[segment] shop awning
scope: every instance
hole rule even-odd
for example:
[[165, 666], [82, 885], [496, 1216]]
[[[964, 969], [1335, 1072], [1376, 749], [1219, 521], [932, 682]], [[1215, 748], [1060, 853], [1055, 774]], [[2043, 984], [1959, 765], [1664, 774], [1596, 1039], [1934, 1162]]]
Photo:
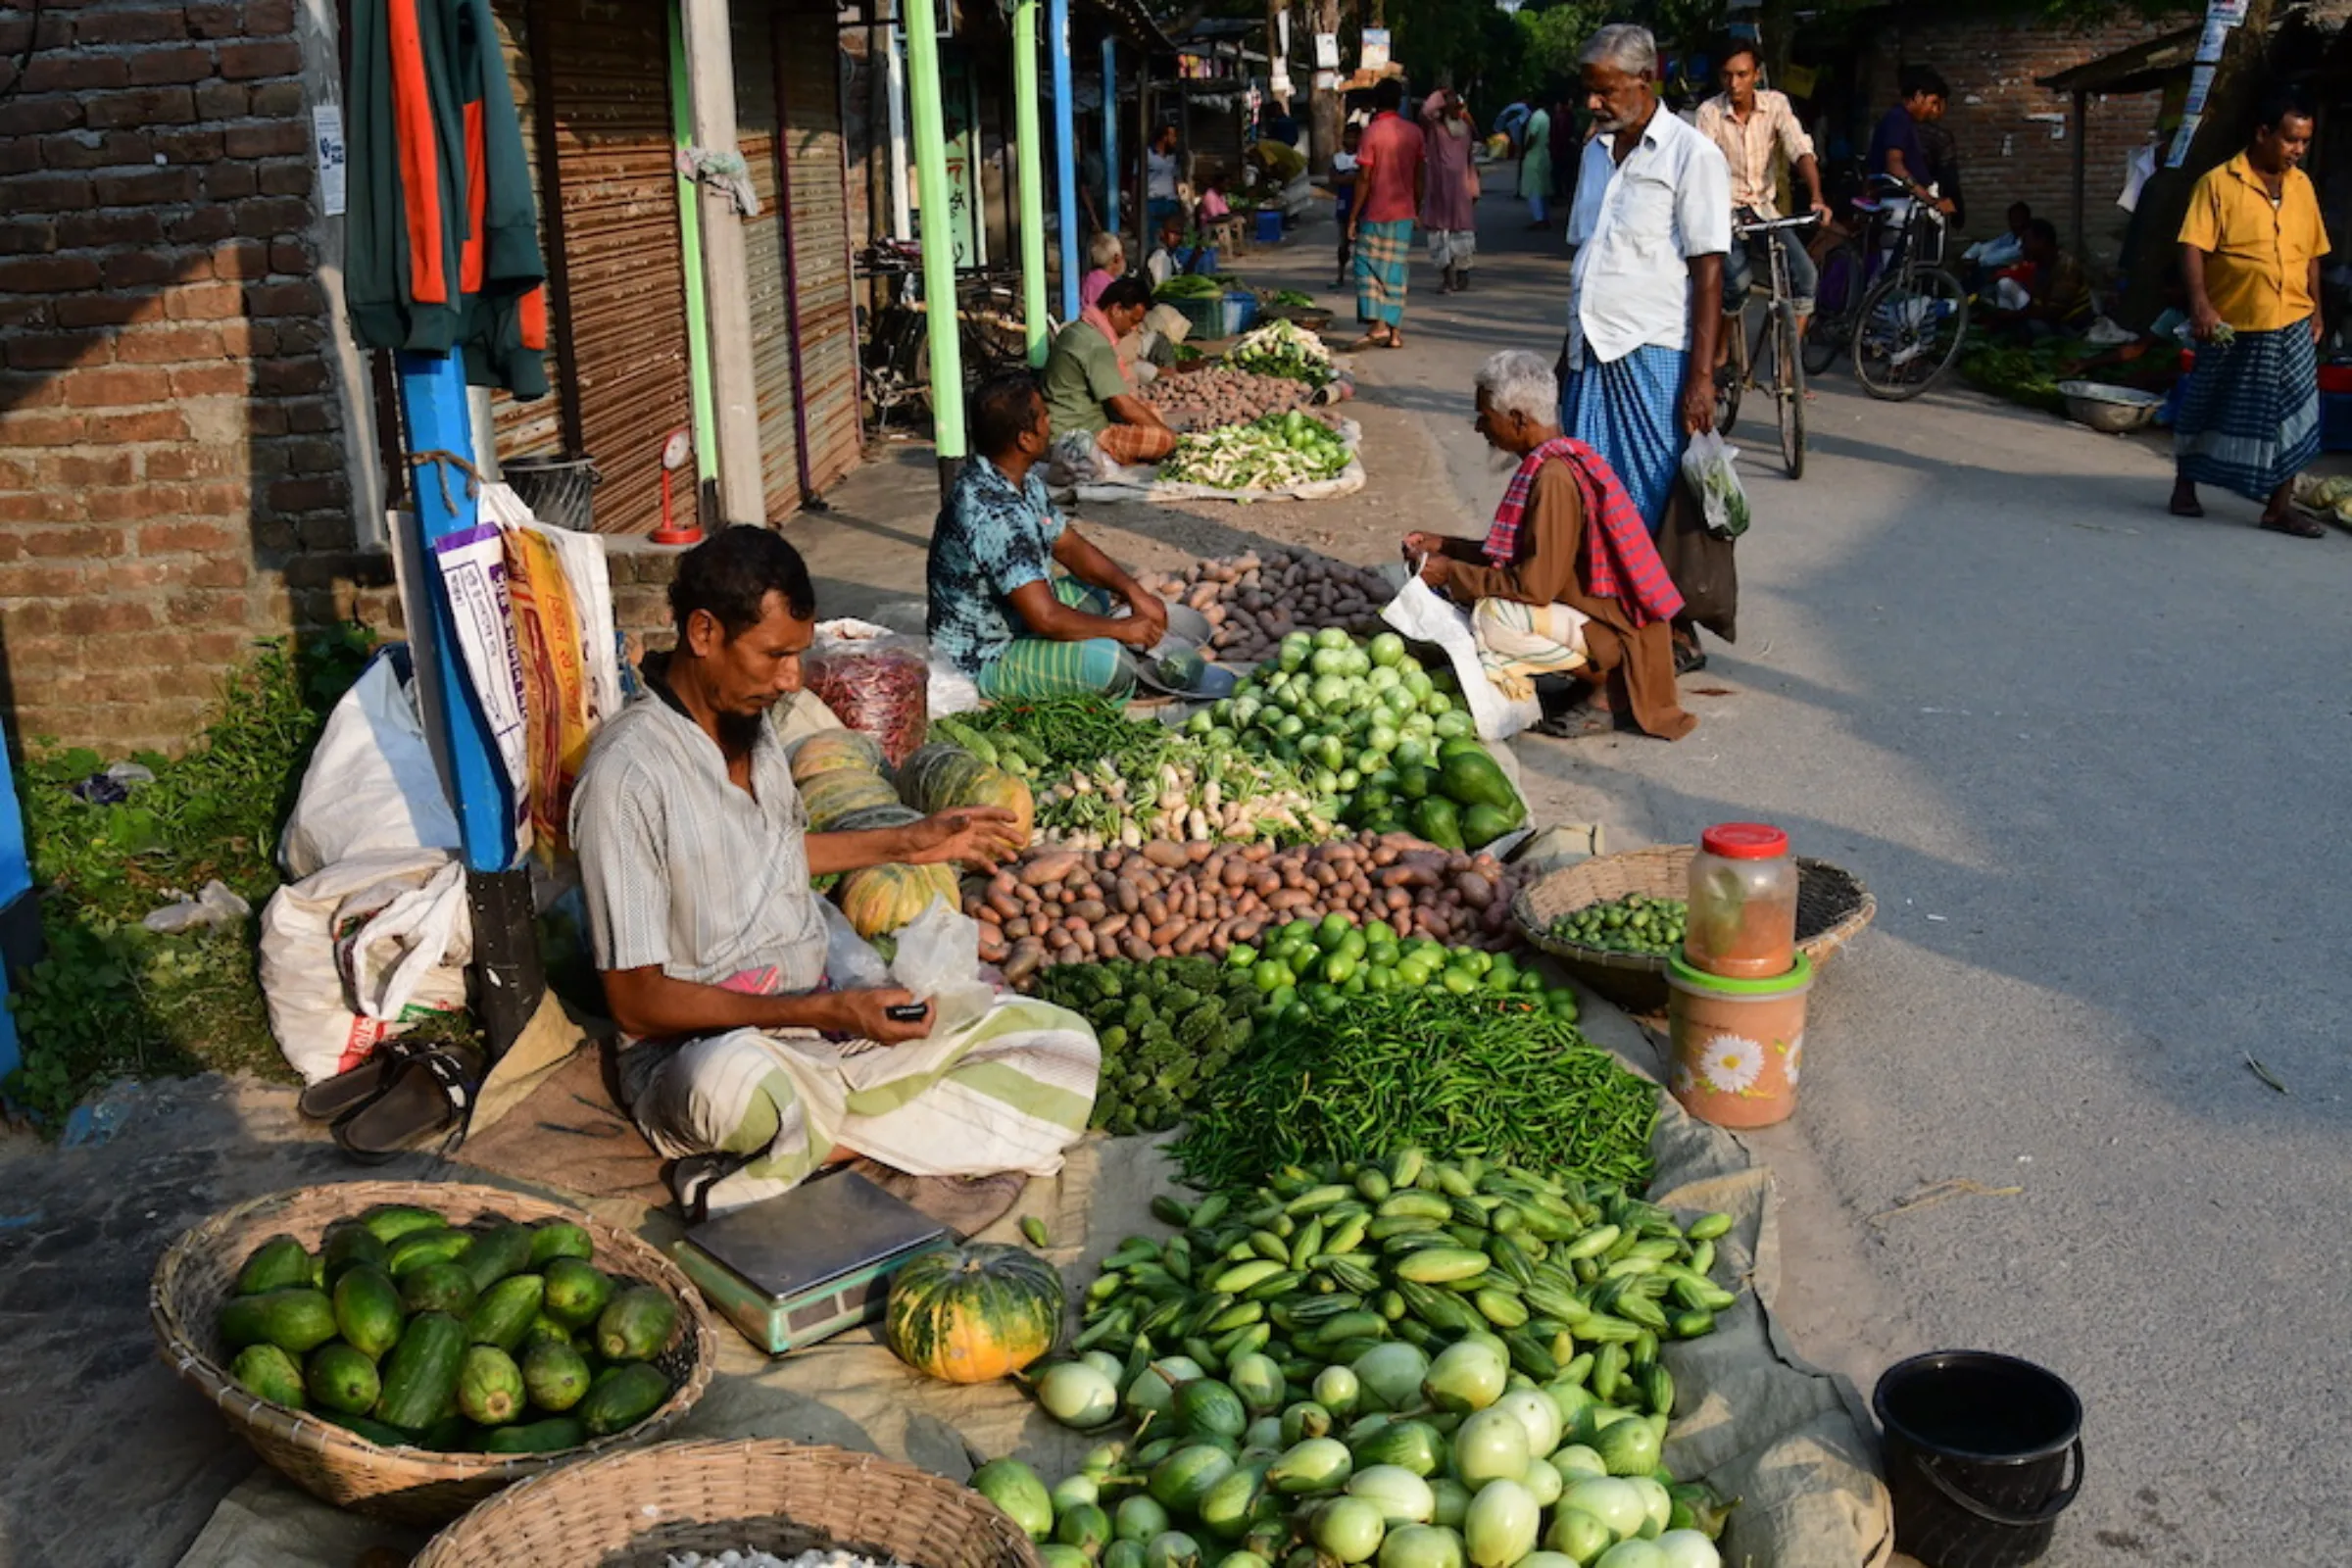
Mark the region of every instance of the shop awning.
[[2133, 94], [2157, 90], [2191, 68], [2202, 27], [2191, 25], [2056, 74], [2036, 78], [2037, 85], [2057, 91], [2102, 94]]

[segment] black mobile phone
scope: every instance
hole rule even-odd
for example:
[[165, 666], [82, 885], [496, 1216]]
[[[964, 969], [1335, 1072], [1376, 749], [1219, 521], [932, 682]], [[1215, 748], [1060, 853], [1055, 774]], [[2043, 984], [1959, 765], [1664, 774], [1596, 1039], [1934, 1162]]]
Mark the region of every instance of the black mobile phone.
[[911, 1022], [920, 1021], [927, 1015], [928, 1004], [924, 1003], [891, 1005], [885, 1009], [885, 1017], [894, 1022]]

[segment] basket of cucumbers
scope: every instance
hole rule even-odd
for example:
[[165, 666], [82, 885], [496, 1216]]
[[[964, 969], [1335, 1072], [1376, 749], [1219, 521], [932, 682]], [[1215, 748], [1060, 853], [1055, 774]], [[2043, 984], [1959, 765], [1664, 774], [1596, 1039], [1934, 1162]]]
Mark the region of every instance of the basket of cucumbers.
[[570, 1208], [504, 1190], [451, 1183], [363, 1182], [298, 1189], [249, 1200], [189, 1229], [167, 1250], [154, 1276], [149, 1308], [165, 1361], [209, 1398], [270, 1463], [326, 1502], [415, 1524], [439, 1524], [504, 1486], [581, 1456], [654, 1441], [683, 1417], [707, 1389], [717, 1351], [712, 1326], [692, 1284], [653, 1246]]

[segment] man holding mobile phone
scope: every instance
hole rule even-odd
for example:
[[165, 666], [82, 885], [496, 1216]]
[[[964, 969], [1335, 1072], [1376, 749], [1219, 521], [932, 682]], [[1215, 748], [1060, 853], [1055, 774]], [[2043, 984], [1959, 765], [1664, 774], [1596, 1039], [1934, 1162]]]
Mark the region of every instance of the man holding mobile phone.
[[978, 1020], [937, 1035], [930, 1007], [901, 988], [844, 986], [827, 972], [836, 942], [854, 935], [814, 893], [810, 878], [884, 865], [953, 864], [989, 872], [1022, 847], [1013, 813], [993, 808], [949, 811], [894, 828], [812, 834], [772, 711], [802, 687], [801, 658], [814, 640], [815, 594], [805, 563], [789, 543], [765, 527], [725, 528], [681, 557], [670, 592], [677, 647], [645, 662], [647, 694], [604, 725], [581, 771], [571, 809], [595, 960], [620, 1040], [616, 1075], [623, 1104], [660, 1153], [702, 1171], [715, 1155], [727, 1173], [694, 1195], [718, 1210], [780, 1195], [823, 1166], [861, 1155], [911, 1175], [1050, 1174], [1088, 1126], [1100, 1065], [1099, 1044], [1083, 1017], [1025, 998], [1002, 998]]

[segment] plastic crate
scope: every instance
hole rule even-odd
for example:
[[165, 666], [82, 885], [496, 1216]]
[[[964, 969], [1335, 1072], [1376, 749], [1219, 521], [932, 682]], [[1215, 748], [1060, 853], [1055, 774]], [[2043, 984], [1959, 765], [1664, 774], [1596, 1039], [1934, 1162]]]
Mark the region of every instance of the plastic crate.
[[1284, 230], [1284, 215], [1280, 208], [1260, 208], [1255, 215], [1253, 238], [1256, 243], [1264, 245], [1273, 245], [1281, 242]]
[[1175, 308], [1190, 322], [1190, 336], [1206, 339], [1222, 336], [1225, 303], [1222, 297], [1179, 297], [1159, 301]]
[[1234, 292], [1224, 295], [1222, 316], [1223, 335], [1230, 337], [1239, 335], [1255, 327], [1259, 315], [1259, 304], [1253, 293]]

